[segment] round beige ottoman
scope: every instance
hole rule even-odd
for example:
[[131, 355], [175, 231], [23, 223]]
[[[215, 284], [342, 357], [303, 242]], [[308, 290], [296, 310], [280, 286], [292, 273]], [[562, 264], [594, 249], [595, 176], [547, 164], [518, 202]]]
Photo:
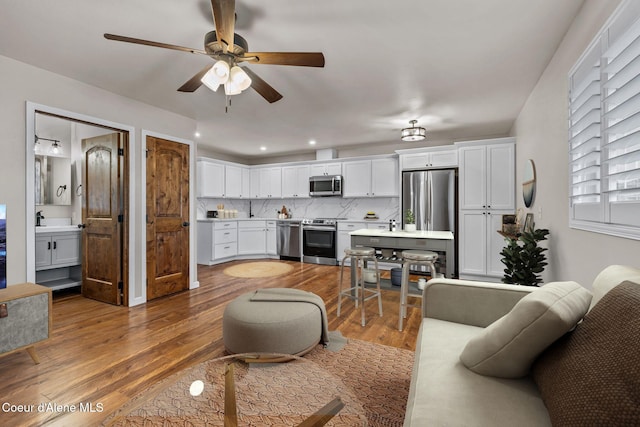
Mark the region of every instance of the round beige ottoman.
[[[288, 288], [264, 289], [267, 301], [256, 300], [257, 291], [253, 291], [239, 296], [226, 306], [223, 316], [223, 339], [226, 350], [231, 353], [274, 353], [292, 355], [302, 355], [313, 349], [321, 341], [322, 333], [322, 311], [317, 305], [307, 302], [295, 300], [318, 296], [304, 291]], [[270, 295], [282, 295], [282, 302]]]

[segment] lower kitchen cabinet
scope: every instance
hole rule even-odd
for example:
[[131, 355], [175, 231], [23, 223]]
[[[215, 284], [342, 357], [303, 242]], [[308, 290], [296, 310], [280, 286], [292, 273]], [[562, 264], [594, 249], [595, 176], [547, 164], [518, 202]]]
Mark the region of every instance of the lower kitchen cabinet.
[[266, 236], [267, 232], [266, 225], [266, 221], [259, 221], [239, 221], [238, 226], [238, 255], [262, 255], [266, 254]]
[[275, 220], [245, 219], [224, 221], [198, 220], [197, 252], [197, 264], [211, 265], [231, 261], [235, 259], [266, 258], [277, 258], [276, 238], [277, 233]]
[[502, 214], [513, 214], [513, 211], [504, 210], [462, 210], [459, 217], [460, 235], [459, 273], [461, 278], [470, 279], [492, 280], [499, 282], [503, 275], [504, 266], [501, 261], [500, 253], [505, 245], [504, 237], [498, 233], [502, 226]]
[[277, 230], [276, 221], [267, 221], [266, 234], [266, 251], [267, 255], [272, 256], [277, 256]]

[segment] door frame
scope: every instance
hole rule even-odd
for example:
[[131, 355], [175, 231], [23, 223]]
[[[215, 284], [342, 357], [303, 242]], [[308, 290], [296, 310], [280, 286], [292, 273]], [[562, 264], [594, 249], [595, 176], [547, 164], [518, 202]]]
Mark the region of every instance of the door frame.
[[[144, 129], [141, 129], [141, 137], [142, 153], [146, 153], [147, 147], [147, 137], [154, 137], [188, 145], [189, 149], [189, 225], [189, 289], [199, 288], [199, 282], [197, 279], [196, 233], [197, 223], [195, 188], [196, 176], [196, 145], [193, 141], [160, 133]], [[140, 187], [140, 200], [144, 201], [142, 216], [142, 225], [139, 232], [139, 238], [141, 242], [145, 242], [143, 249], [142, 260], [143, 283], [143, 294], [146, 302], [146, 285], [147, 281], [146, 266], [147, 261], [146, 244], [146, 207], [146, 181], [147, 165], [146, 156], [141, 163], [141, 169], [140, 174], [142, 181]]]
[[77, 121], [113, 129], [117, 131], [128, 132], [129, 167], [127, 172], [129, 176], [128, 202], [129, 214], [128, 229], [129, 243], [128, 260], [128, 305], [131, 306], [146, 302], [135, 297], [139, 294], [135, 289], [137, 271], [135, 261], [136, 257], [135, 244], [135, 225], [137, 216], [135, 203], [136, 197], [135, 185], [136, 181], [135, 176], [136, 152], [133, 148], [135, 144], [135, 127], [105, 120], [93, 117], [27, 101], [26, 106], [26, 166], [26, 204], [25, 208], [26, 216], [26, 278], [28, 282], [35, 282], [35, 183], [33, 178], [35, 171], [35, 153], [33, 149], [35, 142], [35, 116], [37, 112], [54, 115], [70, 121]]

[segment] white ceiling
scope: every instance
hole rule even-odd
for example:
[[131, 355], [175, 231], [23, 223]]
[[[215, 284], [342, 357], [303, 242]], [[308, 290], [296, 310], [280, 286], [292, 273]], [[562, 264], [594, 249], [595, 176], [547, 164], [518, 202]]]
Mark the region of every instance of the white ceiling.
[[[237, 19], [236, 32], [247, 40], [251, 51], [319, 51], [325, 54], [326, 67], [314, 68], [252, 64], [250, 68], [282, 94], [285, 98], [271, 105], [251, 89], [232, 98], [231, 110], [225, 114], [225, 94], [202, 87], [194, 93], [179, 93], [176, 89], [211, 61], [207, 56], [105, 40], [103, 32], [202, 49], [204, 34], [214, 29], [208, 0], [55, 0], [0, 0], [0, 54], [198, 120], [199, 143], [228, 154], [244, 157], [297, 154], [321, 149], [397, 143], [399, 148], [412, 147], [399, 141], [399, 132], [413, 118], [427, 129], [430, 140], [448, 141], [507, 135], [516, 117], [578, 11], [584, 0], [301, 0], [236, 0]], [[308, 146], [309, 139], [318, 141], [315, 147]]]

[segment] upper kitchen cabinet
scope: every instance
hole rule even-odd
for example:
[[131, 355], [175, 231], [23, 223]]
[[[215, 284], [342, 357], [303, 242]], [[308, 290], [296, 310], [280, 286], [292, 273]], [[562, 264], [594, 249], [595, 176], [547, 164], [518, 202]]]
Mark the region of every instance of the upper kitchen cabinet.
[[309, 176], [335, 175], [342, 175], [343, 171], [342, 170], [342, 163], [338, 162], [331, 163], [311, 164], [309, 168]]
[[225, 166], [222, 164], [203, 159], [198, 159], [197, 164], [197, 183], [198, 187], [196, 196], [205, 198], [208, 197], [212, 198], [223, 197], [225, 189], [224, 187], [225, 179]]
[[493, 141], [505, 141], [498, 143], [491, 143], [478, 145], [472, 144], [461, 146], [459, 150], [460, 172], [460, 209], [515, 209], [515, 143], [512, 137]]
[[250, 197], [250, 173], [248, 168], [238, 165], [216, 162], [206, 159], [198, 159], [197, 164], [198, 188], [198, 197], [209, 198], [245, 198]]
[[248, 192], [243, 194], [243, 179], [244, 175], [243, 173], [243, 169], [247, 169], [239, 166], [225, 165], [224, 176], [224, 197], [235, 199], [239, 199], [243, 197], [247, 197], [249, 196]]
[[398, 160], [394, 157], [384, 158], [368, 160], [348, 161], [343, 163], [344, 186], [343, 197], [396, 197], [399, 195], [398, 180]]
[[310, 169], [309, 165], [298, 165], [294, 166], [290, 166], [282, 167], [282, 197], [287, 198], [300, 198], [309, 197], [309, 185]]
[[259, 168], [251, 169], [250, 175], [251, 179], [251, 198], [278, 198], [282, 197], [282, 167], [265, 167], [263, 168]]
[[400, 154], [400, 162], [402, 170], [422, 170], [432, 168], [458, 167], [458, 150], [455, 148], [438, 148], [426, 150], [419, 150], [414, 149], [408, 150], [400, 150], [396, 152]]

